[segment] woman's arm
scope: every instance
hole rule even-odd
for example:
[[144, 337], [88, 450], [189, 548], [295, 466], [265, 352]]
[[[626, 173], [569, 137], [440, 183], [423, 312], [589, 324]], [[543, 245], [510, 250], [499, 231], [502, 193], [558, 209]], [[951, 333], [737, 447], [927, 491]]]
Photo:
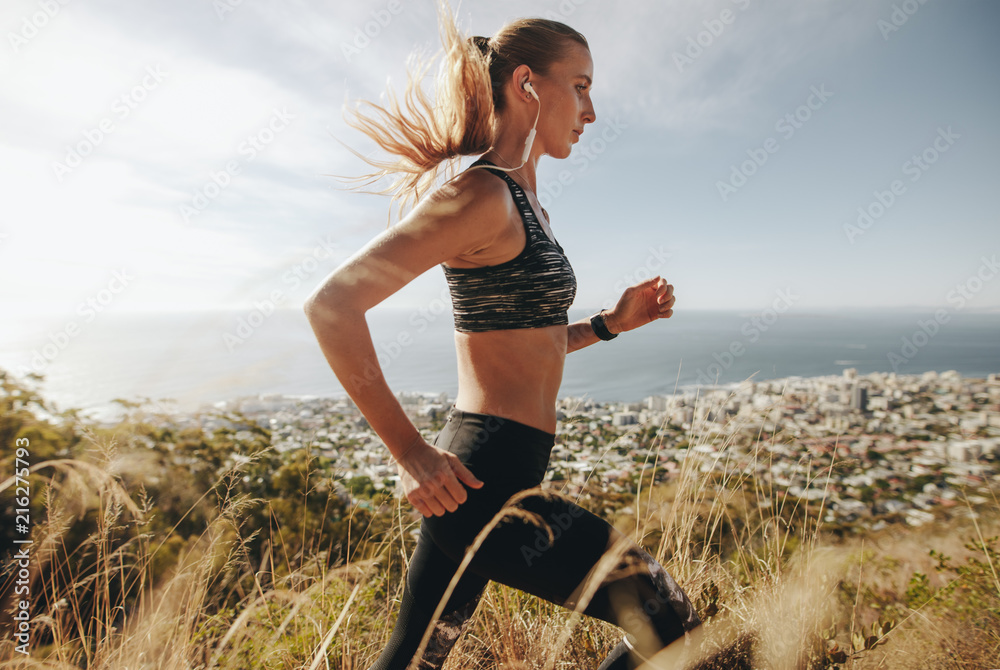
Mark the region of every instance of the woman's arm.
[[[443, 514], [445, 509], [455, 509], [454, 500], [464, 502], [464, 491], [451, 471], [444, 472], [442, 457], [427, 454], [432, 447], [425, 442], [386, 383], [379, 363], [364, 314], [428, 269], [454, 257], [488, 246], [504, 226], [497, 224], [499, 217], [510, 216], [506, 202], [510, 199], [504, 182], [473, 173], [436, 191], [393, 228], [382, 233], [334, 270], [307, 299], [304, 309], [324, 355], [341, 384], [399, 464], [415, 478], [407, 495], [420, 511]], [[421, 480], [437, 478], [429, 485]], [[455, 471], [465, 470], [459, 462]]]
[[387, 384], [379, 366], [364, 311], [346, 304], [331, 308], [326, 307], [314, 295], [306, 304], [306, 313], [325, 357], [342, 386], [386, 446], [395, 460], [400, 461], [422, 437], [402, 408], [398, 400]]
[[[567, 354], [595, 343], [602, 341], [594, 331], [590, 321], [591, 317], [589, 316], [567, 326], [568, 335], [567, 338]], [[614, 315], [609, 311], [605, 311], [605, 323], [611, 333], [619, 333]]]
[[481, 189], [480, 185], [505, 185], [490, 176], [473, 173], [461, 185], [453, 183], [432, 194], [394, 227], [380, 234], [333, 271], [307, 299], [304, 308], [325, 357], [343, 387], [395, 458], [399, 460], [420, 436], [384, 380], [364, 314], [427, 270], [451, 258], [488, 245], [497, 234], [496, 218], [507, 214], [505, 203], [498, 205], [490, 195], [497, 189]]
[[[614, 334], [632, 330], [660, 318], [668, 318], [672, 316], [674, 303], [673, 286], [660, 277], [660, 275], [626, 288], [614, 309], [604, 312], [605, 324], [610, 332]], [[590, 316], [568, 325], [567, 354], [600, 341], [590, 324]]]

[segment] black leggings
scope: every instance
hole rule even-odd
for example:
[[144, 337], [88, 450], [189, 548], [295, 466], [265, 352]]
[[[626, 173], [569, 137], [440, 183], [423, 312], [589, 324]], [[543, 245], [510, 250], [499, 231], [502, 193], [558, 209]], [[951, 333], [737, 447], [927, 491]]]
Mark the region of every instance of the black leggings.
[[[646, 658], [700, 624], [693, 606], [679, 586], [650, 555], [603, 520], [561, 496], [537, 489], [516, 503], [516, 507], [537, 514], [551, 530], [552, 540], [542, 527], [519, 518], [508, 517], [493, 528], [463, 574], [439, 618], [418, 667], [422, 669], [440, 668], [474, 611], [489, 579], [571, 608], [582, 595], [580, 590], [589, 572], [613, 544], [623, 541], [625, 550], [581, 612], [622, 627], [628, 634], [601, 666], [600, 670], [635, 668]], [[468, 498], [456, 511], [423, 519], [418, 543], [411, 557], [397, 620], [391, 638], [371, 670], [404, 670], [412, 660], [434, 612], [464, 556], [465, 550], [513, 494], [535, 487], [542, 482], [556, 435], [522, 423], [491, 415], [468, 412], [452, 407], [446, 424], [433, 443], [455, 454], [485, 484], [478, 489], [466, 488]]]

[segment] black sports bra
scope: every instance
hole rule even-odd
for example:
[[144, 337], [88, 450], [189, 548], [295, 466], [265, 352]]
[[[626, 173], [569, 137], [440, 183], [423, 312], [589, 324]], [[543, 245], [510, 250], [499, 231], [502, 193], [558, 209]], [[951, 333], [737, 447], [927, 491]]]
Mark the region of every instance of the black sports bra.
[[[459, 332], [481, 332], [494, 330], [532, 328], [568, 324], [568, 309], [575, 299], [577, 284], [574, 272], [560, 245], [548, 236], [537, 219], [522, 188], [504, 171], [484, 168], [506, 180], [520, 212], [526, 235], [525, 248], [514, 258], [496, 265], [468, 268], [454, 268], [441, 264], [451, 293], [455, 326]], [[483, 158], [473, 164], [495, 165]]]

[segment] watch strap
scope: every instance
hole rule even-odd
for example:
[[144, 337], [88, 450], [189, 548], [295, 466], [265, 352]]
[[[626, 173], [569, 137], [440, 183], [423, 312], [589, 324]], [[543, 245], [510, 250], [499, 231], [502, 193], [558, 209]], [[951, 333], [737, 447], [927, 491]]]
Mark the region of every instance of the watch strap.
[[603, 314], [604, 310], [602, 310], [591, 318], [591, 325], [596, 335], [602, 340], [608, 341], [617, 337], [618, 333], [611, 333], [607, 327]]

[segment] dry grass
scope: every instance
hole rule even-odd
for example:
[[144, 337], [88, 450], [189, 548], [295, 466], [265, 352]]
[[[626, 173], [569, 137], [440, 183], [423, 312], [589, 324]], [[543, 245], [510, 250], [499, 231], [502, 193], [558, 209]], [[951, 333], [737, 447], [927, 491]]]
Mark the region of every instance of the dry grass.
[[[3, 667], [116, 669], [267, 668], [355, 670], [370, 665], [390, 635], [403, 583], [397, 577], [407, 558], [402, 539], [414, 527], [408, 505], [396, 504], [394, 534], [377, 539], [382, 558], [326, 570], [305, 569], [265, 588], [246, 555], [240, 516], [251, 501], [234, 495], [225, 497], [200, 536], [185, 543], [174, 571], [158, 584], [149, 583], [150, 566], [163, 540], [144, 531], [152, 509], [141, 490], [125, 491], [121, 475], [122, 460], [113, 441], [93, 439], [93, 460], [45, 461], [32, 467], [47, 483], [45, 519], [34, 528], [33, 594], [44, 590], [51, 611], [33, 613], [34, 637], [51, 636], [51, 644], [33, 648], [30, 657], [15, 653], [9, 640], [0, 650]], [[640, 484], [633, 513], [617, 526], [650, 550], [695, 602], [707, 622], [690, 641], [666, 648], [648, 667], [690, 667], [699, 655], [750, 635], [754, 641], [754, 667], [780, 670], [831, 667], [887, 669], [1000, 667], [1000, 631], [971, 628], [931, 603], [906, 603], [914, 573], [924, 573], [933, 591], [960, 577], [938, 569], [927, 549], [934, 548], [960, 562], [977, 553], [965, 546], [970, 539], [997, 535], [1000, 505], [962, 523], [914, 529], [900, 525], [839, 543], [823, 535], [824, 500], [808, 502], [787, 496], [773, 499], [731, 458], [732, 437], [703, 434], [697, 424], [688, 437], [691, 444], [713, 444], [714, 453], [689, 452], [670, 484], [652, 486], [655, 467]], [[490, 584], [470, 625], [449, 658], [446, 668], [593, 668], [621, 638], [620, 630], [506, 587]], [[222, 575], [250, 585], [237, 608], [214, 612], [211, 593]], [[88, 509], [98, 515], [97, 531], [79, 546], [65, 546], [66, 533]], [[872, 640], [855, 649], [853, 636], [893, 617], [898, 623]], [[768, 440], [757, 439], [751, 462], [769, 465]], [[984, 602], [1000, 605], [1000, 580], [991, 594], [988, 578]], [[611, 556], [594, 571], [594, 586], [616, 562]], [[126, 542], [115, 541], [128, 526], [134, 531]], [[834, 637], [846, 656], [838, 657], [828, 637]], [[993, 625], [1000, 620], [1000, 610], [982, 620]], [[594, 590], [584, 585], [581, 608]], [[654, 443], [649, 463], [657, 462]]]

